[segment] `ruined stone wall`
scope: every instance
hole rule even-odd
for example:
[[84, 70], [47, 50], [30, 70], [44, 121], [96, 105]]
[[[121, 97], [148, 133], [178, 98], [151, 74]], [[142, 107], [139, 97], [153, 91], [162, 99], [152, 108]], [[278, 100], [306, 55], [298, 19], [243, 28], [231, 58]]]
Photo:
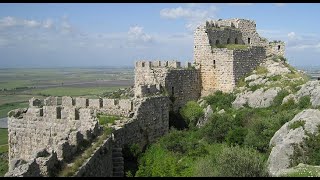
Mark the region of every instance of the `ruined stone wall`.
[[246, 74], [252, 71], [261, 63], [265, 60], [266, 56], [266, 52], [265, 48], [256, 46], [257, 47], [253, 47], [247, 50], [234, 50], [233, 52], [233, 56], [234, 62], [233, 68], [235, 83], [237, 83], [241, 77], [242, 77]]
[[[202, 91], [202, 95], [205, 96], [210, 94], [218, 90], [220, 90], [224, 92], [228, 92], [232, 91], [235, 85], [233, 74], [233, 51], [225, 48], [216, 48], [218, 49], [213, 49], [213, 55], [212, 53], [213, 59], [207, 61], [208, 64], [211, 63], [212, 70], [213, 70], [216, 76], [215, 82], [217, 83], [213, 84], [212, 83], [212, 79], [207, 78], [205, 82], [203, 79], [202, 85], [203, 89]], [[205, 67], [200, 70], [205, 74], [206, 73], [211, 73], [208, 68], [209, 67]]]
[[92, 109], [84, 108], [80, 108], [57, 105], [57, 97], [50, 97], [45, 100], [43, 108], [41, 105], [34, 106], [34, 99], [31, 99], [29, 109], [11, 111], [8, 120], [9, 154], [9, 161], [14, 158], [20, 158], [26, 160], [32, 157], [33, 153], [40, 149], [46, 148], [50, 152], [52, 150], [56, 151], [59, 159], [69, 159], [76, 150], [78, 143], [84, 139], [90, 140], [91, 139], [98, 134], [98, 120], [93, 116], [94, 112]]
[[112, 138], [107, 138], [102, 144], [101, 146], [96, 149], [92, 155], [79, 169], [75, 174], [74, 176], [79, 177], [111, 177], [113, 172], [112, 155]]
[[[200, 95], [200, 82], [199, 71], [191, 67], [191, 63], [186, 63], [184, 67], [185, 68], [181, 67], [181, 63], [176, 61], [159, 61], [151, 62], [140, 61], [136, 62], [135, 87], [135, 97], [144, 97], [157, 94], [166, 93], [171, 97], [172, 103], [171, 108], [176, 111], [181, 107], [189, 100], [197, 100]], [[145, 64], [149, 64], [151, 66], [145, 66]]]
[[207, 25], [203, 24], [199, 26], [198, 26], [195, 31], [194, 34], [194, 60], [196, 64], [201, 64], [202, 60], [206, 61], [206, 59], [210, 59], [212, 57], [211, 52], [211, 46], [209, 42], [209, 38], [207, 34], [206, 26]]
[[241, 31], [235, 28], [229, 28], [225, 27], [219, 28], [208, 28], [207, 26], [208, 35], [209, 39], [209, 43], [213, 46], [219, 44], [244, 44]]
[[165, 96], [156, 96], [152, 97], [147, 97], [138, 99], [136, 103], [139, 104], [137, 108], [134, 116], [129, 122], [125, 124], [114, 132], [114, 138], [115, 140], [114, 147], [124, 147], [125, 145], [138, 144], [142, 147], [149, 143], [154, 142], [158, 138], [166, 134], [169, 130], [169, 98]]
[[281, 41], [277, 41], [275, 42], [270, 42], [266, 48], [266, 52], [267, 56], [275, 55], [282, 56], [284, 57], [285, 55], [285, 43]]
[[[240, 19], [236, 18], [234, 19], [219, 20], [211, 21], [207, 21], [206, 25], [208, 29], [221, 29], [226, 32], [225, 33], [225, 34], [229, 34], [229, 36], [226, 35], [220, 36], [221, 42], [225, 42], [227, 38], [230, 38], [232, 44], [233, 43], [235, 42], [233, 41], [235, 37], [240, 38], [238, 44], [245, 44], [255, 46], [262, 46], [267, 45], [267, 41], [260, 37], [256, 30], [256, 24], [254, 21], [245, 19]], [[220, 32], [217, 32], [213, 31], [213, 33], [210, 33], [210, 36], [216, 36], [214, 35]], [[231, 31], [228, 29], [235, 29], [236, 30]], [[225, 27], [231, 27], [229, 28], [223, 28]], [[227, 33], [229, 32], [227, 31], [231, 32], [233, 33]]]
[[200, 75], [199, 71], [194, 69], [186, 70], [181, 70], [175, 69], [169, 71], [166, 78], [165, 87], [172, 102], [172, 107], [170, 108], [174, 111], [177, 111], [184, 105], [189, 101], [193, 100], [197, 100], [200, 96]]

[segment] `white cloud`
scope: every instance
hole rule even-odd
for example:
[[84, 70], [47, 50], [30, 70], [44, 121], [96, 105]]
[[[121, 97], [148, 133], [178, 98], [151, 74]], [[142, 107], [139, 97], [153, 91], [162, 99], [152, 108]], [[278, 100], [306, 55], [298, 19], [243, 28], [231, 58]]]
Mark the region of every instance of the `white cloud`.
[[43, 26], [44, 28], [48, 28], [49, 29], [53, 27], [53, 21], [50, 19], [48, 19], [43, 22]]
[[132, 42], [148, 42], [152, 41], [152, 37], [150, 35], [143, 32], [143, 27], [136, 25], [135, 26], [131, 26], [129, 29], [128, 34], [128, 40]]
[[295, 38], [296, 37], [295, 32], [291, 32], [289, 33], [288, 34], [288, 38], [291, 39]]
[[35, 27], [40, 26], [41, 23], [34, 20], [23, 20], [24, 25], [28, 27]]
[[286, 3], [272, 3], [276, 6], [281, 7], [286, 5]]
[[186, 21], [186, 28], [192, 31], [201, 23], [205, 21], [210, 19], [214, 19], [216, 16], [217, 10], [218, 10], [216, 6], [212, 5], [207, 6], [203, 5], [195, 6], [190, 6], [189, 4], [189, 8], [178, 7], [176, 8], [165, 8], [161, 10], [160, 11], [160, 15], [162, 18], [174, 20], [172, 19], [182, 19]]
[[6, 17], [5, 17], [1, 19], [0, 20], [0, 27], [9, 27], [17, 25], [17, 21], [16, 18], [8, 16]]
[[228, 5], [235, 6], [250, 6], [254, 4], [252, 3], [227, 3]]

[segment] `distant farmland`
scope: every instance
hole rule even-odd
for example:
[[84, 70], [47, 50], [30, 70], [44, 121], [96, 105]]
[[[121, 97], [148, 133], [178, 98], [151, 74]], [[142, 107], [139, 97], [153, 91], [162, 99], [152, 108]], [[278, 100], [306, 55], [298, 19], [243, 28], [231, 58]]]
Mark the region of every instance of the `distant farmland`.
[[8, 111], [17, 108], [27, 107], [28, 100], [33, 97], [43, 99], [47, 96], [61, 96], [65, 95], [70, 96], [79, 96], [96, 98], [105, 92], [113, 91], [118, 89], [132, 86], [134, 77], [134, 68], [51, 68], [53, 69], [47, 68], [42, 69], [38, 68], [36, 69], [0, 69], [0, 118], [6, 117]]

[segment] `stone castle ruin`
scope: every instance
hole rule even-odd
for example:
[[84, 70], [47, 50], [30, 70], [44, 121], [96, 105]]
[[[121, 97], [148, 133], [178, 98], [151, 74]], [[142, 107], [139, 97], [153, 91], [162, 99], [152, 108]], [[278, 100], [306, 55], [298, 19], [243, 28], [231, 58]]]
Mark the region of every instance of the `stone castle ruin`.
[[[109, 99], [105, 98], [91, 99], [80, 97], [48, 97], [43, 101], [32, 98], [28, 108], [12, 110], [8, 113], [9, 159], [9, 170], [6, 176], [54, 176], [59, 170], [59, 165], [65, 162], [70, 162], [81, 147], [84, 142], [92, 142], [104, 130], [97, 118], [98, 114], [116, 115], [122, 118], [110, 127], [114, 130], [82, 165], [73, 176], [124, 176], [123, 167], [123, 159], [121, 151], [125, 146], [136, 144], [143, 147], [169, 132], [169, 111], [178, 112], [181, 107], [191, 100], [197, 100], [201, 97], [211, 94], [218, 90], [229, 92], [233, 90], [240, 78], [255, 68], [268, 57], [272, 55], [284, 56], [284, 42], [269, 42], [264, 38], [260, 37], [256, 30], [256, 25], [254, 21], [241, 19], [208, 21], [197, 28], [194, 34], [194, 62], [182, 64], [176, 61], [135, 61], [134, 97], [127, 99]], [[245, 47], [240, 49], [227, 47], [231, 45]]]

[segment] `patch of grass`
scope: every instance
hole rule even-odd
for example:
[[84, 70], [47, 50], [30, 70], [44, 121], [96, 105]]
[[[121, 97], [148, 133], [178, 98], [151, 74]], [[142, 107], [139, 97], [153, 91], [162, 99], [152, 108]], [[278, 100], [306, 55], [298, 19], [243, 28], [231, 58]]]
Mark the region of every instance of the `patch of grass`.
[[309, 166], [308, 167], [294, 168], [296, 169], [292, 172], [282, 175], [282, 177], [319, 177], [320, 175], [320, 169], [315, 167]]
[[4, 176], [4, 175], [8, 170], [8, 130], [4, 128], [1, 128], [0, 131], [0, 177]]
[[257, 75], [262, 74], [267, 74], [268, 72], [267, 68], [266, 67], [258, 66], [256, 69], [256, 73]]
[[8, 129], [4, 128], [0, 128], [0, 146], [3, 145], [8, 144]]
[[108, 123], [115, 124], [113, 123], [117, 120], [119, 120], [122, 118], [119, 116], [107, 115], [99, 114], [98, 116], [97, 114], [98, 121], [99, 119], [99, 124], [102, 125], [107, 125]]
[[269, 78], [269, 80], [274, 81], [278, 81], [283, 77], [280, 75], [275, 75], [277, 76], [273, 76]]
[[249, 87], [251, 91], [255, 91], [265, 86], [262, 84], [256, 84], [258, 85], [254, 85]]
[[217, 44], [219, 45], [214, 45], [213, 48], [227, 48], [229, 50], [239, 50], [248, 49], [249, 47], [248, 45], [242, 44]]
[[301, 120], [297, 121], [296, 121], [290, 124], [289, 127], [289, 128], [294, 130], [295, 129], [301, 127], [303, 127], [304, 129], [305, 121], [299, 121]]
[[244, 77], [242, 77], [242, 79], [241, 77], [237, 83], [237, 87], [243, 87], [247, 85], [247, 84], [244, 79], [246, 78]]
[[10, 111], [14, 109], [23, 108], [29, 107], [28, 106], [28, 102], [17, 102], [13, 103], [9, 103], [1, 105], [0, 106], [0, 118], [2, 118], [7, 117], [7, 113]]

